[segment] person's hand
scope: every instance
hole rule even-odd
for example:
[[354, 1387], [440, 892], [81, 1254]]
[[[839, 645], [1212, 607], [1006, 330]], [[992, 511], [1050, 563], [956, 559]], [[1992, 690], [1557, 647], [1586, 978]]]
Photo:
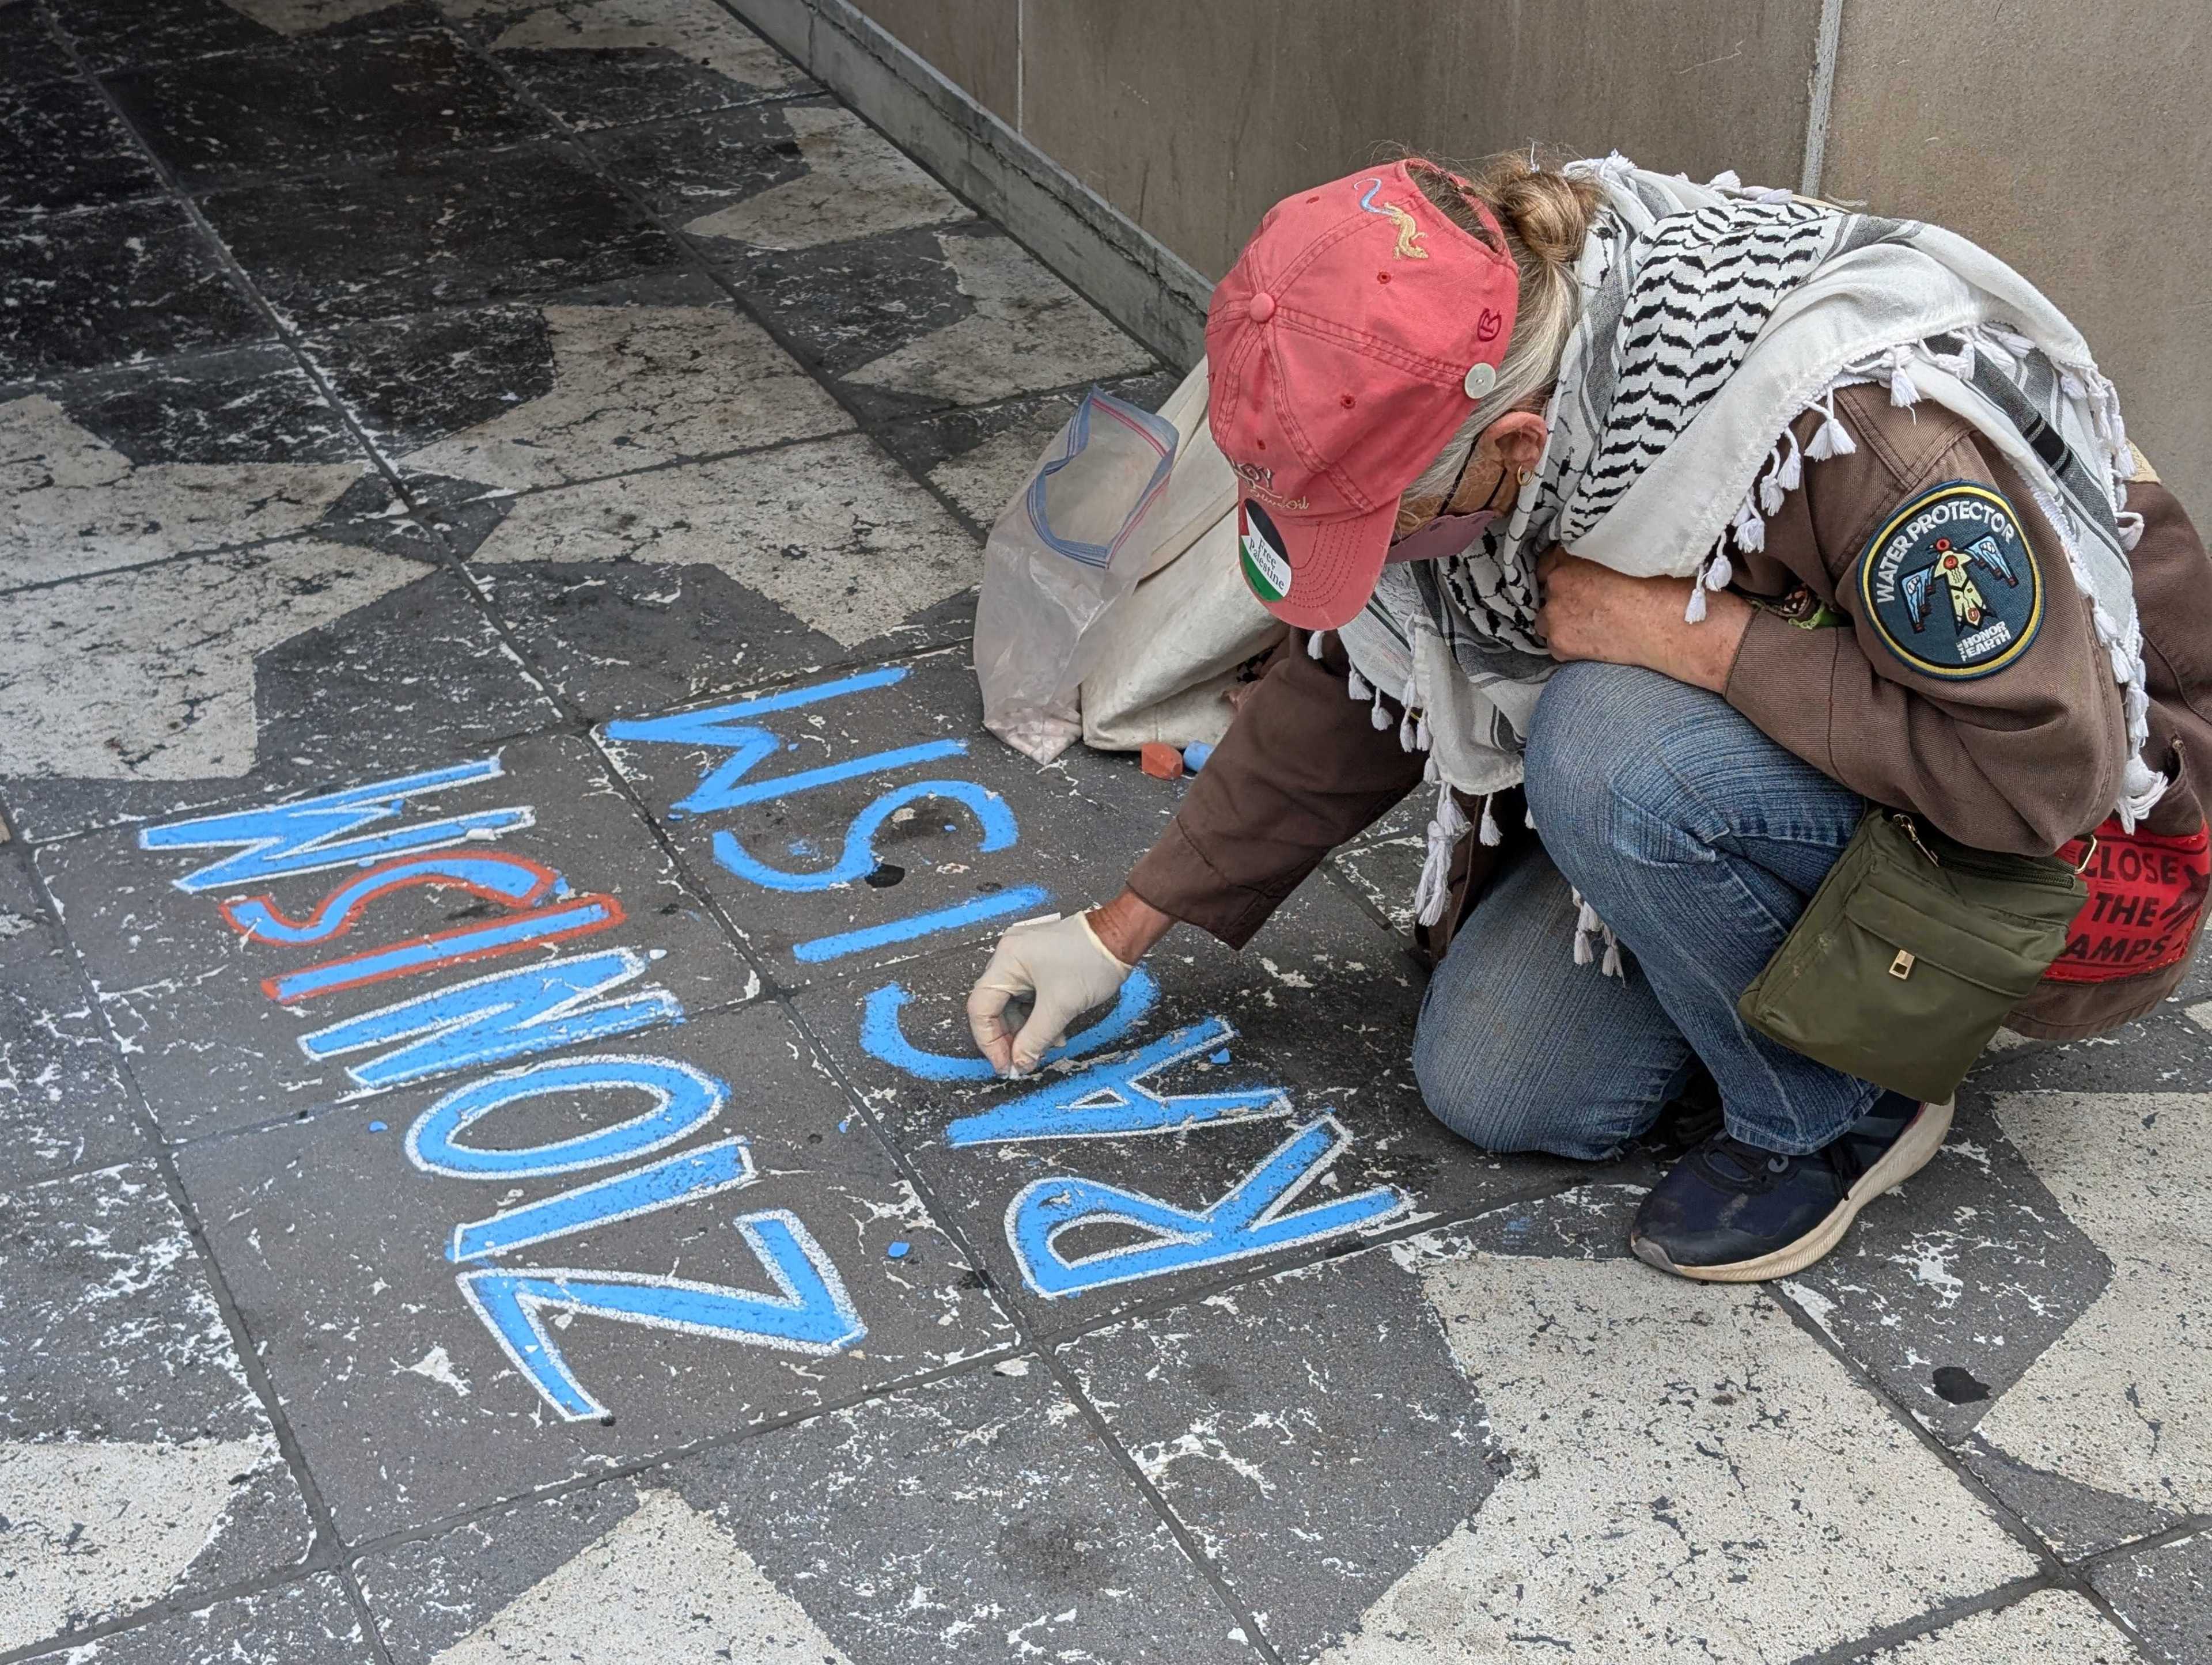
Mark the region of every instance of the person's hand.
[[[968, 997], [966, 1008], [975, 1044], [1001, 1076], [1032, 1071], [1048, 1048], [1064, 1040], [1069, 1024], [1084, 1012], [1114, 999], [1134, 968], [1109, 951], [1085, 915], [1018, 925], [1002, 935], [987, 968]], [[1030, 1009], [1017, 1033], [1006, 1019], [1008, 1006], [1025, 1000]]]
[[1633, 577], [1569, 554], [1555, 545], [1536, 568], [1543, 597], [1535, 623], [1554, 658], [1563, 660], [1591, 660], [1642, 666], [1717, 693], [1724, 690], [1753, 609], [1742, 598], [1725, 591], [1709, 592], [1707, 617], [1693, 624], [1684, 617], [1694, 580]]

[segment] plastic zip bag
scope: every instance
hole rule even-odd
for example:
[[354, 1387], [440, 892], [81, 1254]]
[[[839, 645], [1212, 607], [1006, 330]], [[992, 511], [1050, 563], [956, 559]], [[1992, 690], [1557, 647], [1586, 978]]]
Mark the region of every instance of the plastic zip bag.
[[1086, 395], [994, 525], [987, 544], [973, 648], [988, 728], [1038, 763], [1048, 763], [1081, 734], [1077, 692], [1089, 668], [1085, 649], [1097, 647], [1094, 625], [1143, 578], [1151, 549], [1144, 529], [1165, 492], [1177, 452], [1174, 423], [1093, 388]]

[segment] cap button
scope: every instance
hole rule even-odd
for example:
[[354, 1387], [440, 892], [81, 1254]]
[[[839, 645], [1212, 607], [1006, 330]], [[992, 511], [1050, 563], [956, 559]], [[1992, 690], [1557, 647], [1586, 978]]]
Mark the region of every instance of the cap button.
[[1465, 376], [1463, 384], [1466, 393], [1471, 398], [1480, 399], [1488, 395], [1498, 384], [1498, 370], [1487, 362], [1478, 362], [1471, 367]]
[[1265, 324], [1273, 317], [1276, 309], [1275, 299], [1264, 290], [1255, 294], [1248, 303], [1248, 316], [1254, 323]]

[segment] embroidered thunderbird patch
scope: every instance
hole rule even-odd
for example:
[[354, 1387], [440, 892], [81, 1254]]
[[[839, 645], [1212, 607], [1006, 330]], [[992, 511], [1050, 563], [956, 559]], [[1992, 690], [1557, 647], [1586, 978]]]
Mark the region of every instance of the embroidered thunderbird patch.
[[2045, 604], [2040, 571], [2009, 503], [1997, 490], [1974, 482], [1952, 481], [1936, 486], [1901, 507], [1873, 537], [1861, 559], [1858, 585], [1864, 616], [1888, 649], [1922, 675], [1964, 681], [1996, 673], [2024, 654], [2041, 628]]

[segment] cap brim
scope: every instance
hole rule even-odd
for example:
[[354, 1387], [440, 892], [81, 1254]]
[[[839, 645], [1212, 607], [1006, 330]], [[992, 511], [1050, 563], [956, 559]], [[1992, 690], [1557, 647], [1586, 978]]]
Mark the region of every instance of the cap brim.
[[1384, 565], [1398, 511], [1396, 501], [1365, 515], [1321, 524], [1278, 521], [1274, 523], [1293, 575], [1288, 593], [1276, 601], [1254, 593], [1271, 614], [1295, 628], [1310, 630], [1335, 630], [1356, 617], [1367, 605]]

